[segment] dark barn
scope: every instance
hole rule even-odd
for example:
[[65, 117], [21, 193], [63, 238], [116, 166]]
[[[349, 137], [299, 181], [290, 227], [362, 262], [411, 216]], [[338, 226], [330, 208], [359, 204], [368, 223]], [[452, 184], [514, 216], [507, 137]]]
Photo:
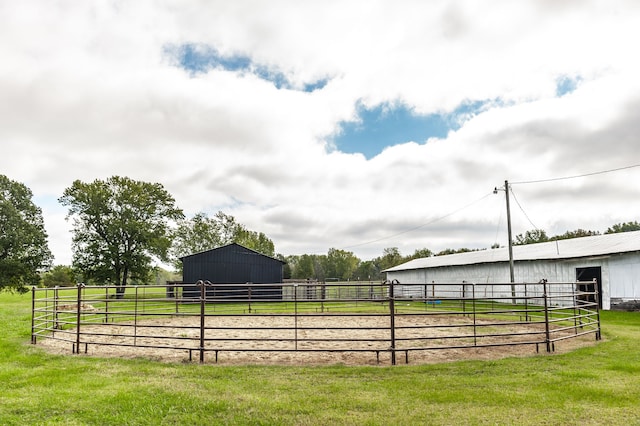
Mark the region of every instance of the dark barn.
[[[229, 284], [271, 284], [283, 282], [283, 261], [264, 255], [235, 243], [183, 257], [183, 297], [190, 298], [196, 298], [200, 296], [200, 289], [196, 284], [199, 280], [208, 281], [213, 284], [207, 290], [207, 297], [228, 298], [249, 298], [249, 293], [245, 287], [239, 287], [229, 286]], [[257, 286], [251, 288], [251, 299], [282, 298], [282, 286]]]

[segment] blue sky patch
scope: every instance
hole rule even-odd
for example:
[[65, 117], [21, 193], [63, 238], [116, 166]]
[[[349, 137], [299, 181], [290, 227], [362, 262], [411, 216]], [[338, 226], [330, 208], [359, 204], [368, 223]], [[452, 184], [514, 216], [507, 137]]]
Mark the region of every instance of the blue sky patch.
[[573, 77], [565, 76], [561, 76], [556, 81], [556, 96], [560, 97], [571, 92], [575, 91], [578, 86], [582, 82], [582, 78], [579, 76]]
[[464, 122], [483, 108], [488, 103], [484, 101], [477, 101], [463, 104], [450, 113], [419, 115], [405, 105], [394, 106], [387, 104], [379, 105], [373, 108], [358, 107], [359, 122], [341, 122], [342, 131], [333, 141], [338, 150], [347, 153], [362, 153], [369, 160], [381, 152], [387, 147], [412, 141], [423, 143], [431, 137], [443, 138], [452, 130], [457, 130]]
[[209, 72], [214, 69], [221, 69], [232, 72], [249, 73], [273, 84], [278, 89], [300, 90], [310, 92], [321, 89], [328, 83], [329, 79], [322, 79], [305, 84], [300, 88], [294, 88], [284, 73], [262, 64], [256, 63], [248, 56], [240, 55], [223, 55], [216, 49], [205, 44], [188, 43], [180, 45], [166, 45], [163, 53], [170, 58], [174, 65], [187, 71], [193, 75]]

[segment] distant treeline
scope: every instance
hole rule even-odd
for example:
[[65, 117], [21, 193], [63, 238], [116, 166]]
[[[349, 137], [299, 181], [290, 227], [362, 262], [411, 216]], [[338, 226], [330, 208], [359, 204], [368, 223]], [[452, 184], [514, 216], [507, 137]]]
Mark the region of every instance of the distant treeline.
[[[351, 252], [333, 248], [325, 255], [308, 254], [279, 257], [286, 262], [285, 271], [285, 278], [304, 279], [316, 279], [321, 281], [335, 279], [340, 280], [379, 281], [385, 278], [382, 271], [414, 259], [483, 250], [464, 248], [453, 249], [449, 248], [438, 252], [434, 252], [427, 248], [418, 249], [411, 255], [403, 256], [397, 247], [384, 248], [382, 255], [370, 260], [363, 261]], [[521, 245], [589, 236], [600, 235], [599, 231], [579, 229], [572, 231], [568, 231], [560, 235], [548, 236], [545, 230], [535, 229], [516, 235], [513, 241], [513, 245]], [[608, 228], [604, 234], [634, 231], [640, 230], [640, 223], [635, 221], [616, 224]], [[491, 248], [499, 248], [500, 244], [494, 244]]]

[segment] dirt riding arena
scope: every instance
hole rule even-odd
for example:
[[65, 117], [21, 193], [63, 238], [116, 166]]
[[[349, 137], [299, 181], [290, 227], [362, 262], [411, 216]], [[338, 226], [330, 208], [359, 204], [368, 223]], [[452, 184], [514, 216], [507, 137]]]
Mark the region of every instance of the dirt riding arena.
[[167, 362], [199, 362], [229, 365], [248, 364], [321, 365], [325, 364], [370, 365], [422, 364], [469, 359], [491, 359], [559, 353], [595, 343], [600, 337], [600, 324], [597, 300], [590, 294], [577, 293], [575, 283], [533, 284], [487, 284], [470, 286], [466, 284], [409, 284], [299, 283], [261, 286], [249, 283], [245, 286], [202, 284], [184, 295], [179, 287], [154, 286], [134, 287], [126, 297], [115, 297], [113, 287], [33, 289], [32, 342], [52, 352], [80, 356], [142, 357]]
[[[251, 364], [306, 365], [342, 364], [347, 365], [389, 365], [391, 361], [388, 343], [382, 341], [388, 338], [388, 317], [297, 317], [299, 332], [296, 340], [292, 330], [286, 329], [291, 324], [291, 318], [254, 316], [207, 318], [207, 327], [216, 327], [206, 331], [207, 341], [204, 362], [228, 365]], [[547, 356], [545, 344], [514, 344], [533, 341], [530, 332], [544, 333], [544, 325], [530, 324], [499, 327], [499, 334], [514, 334], [510, 336], [484, 336], [476, 339], [477, 347], [451, 348], [406, 351], [402, 349], [425, 344], [423, 339], [428, 338], [431, 345], [447, 345], [453, 334], [468, 334], [472, 319], [464, 317], [439, 316], [429, 318], [429, 328], [425, 328], [424, 317], [409, 317], [399, 320], [398, 327], [418, 327], [403, 329], [402, 340], [396, 351], [397, 363], [424, 364], [473, 359], [486, 360], [510, 357]], [[135, 327], [136, 338], [131, 324], [83, 325], [84, 336], [79, 353], [101, 357], [135, 358], [140, 357], [165, 362], [198, 362], [197, 345], [200, 319], [192, 317], [173, 317], [139, 322]], [[43, 339], [37, 343], [52, 353], [69, 354], [73, 351], [75, 329], [64, 332], [67, 340]], [[596, 343], [592, 334], [554, 342], [554, 353], [561, 353]], [[457, 345], [474, 345], [473, 337], [457, 338]], [[192, 343], [193, 349], [172, 349]], [[555, 337], [567, 336], [574, 331], [555, 334]], [[484, 326], [476, 320], [476, 326], [487, 328], [496, 326]], [[161, 349], [154, 346], [166, 346], [170, 349]]]

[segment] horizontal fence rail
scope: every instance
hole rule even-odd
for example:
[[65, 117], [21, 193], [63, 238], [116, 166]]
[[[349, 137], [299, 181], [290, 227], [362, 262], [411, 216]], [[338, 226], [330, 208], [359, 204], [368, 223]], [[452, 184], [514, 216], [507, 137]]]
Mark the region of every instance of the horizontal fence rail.
[[407, 364], [411, 352], [523, 345], [531, 345], [553, 353], [556, 342], [590, 334], [600, 340], [600, 322], [597, 293], [578, 290], [589, 287], [580, 282], [550, 283], [543, 280], [538, 283], [499, 284], [441, 283], [422, 284], [393, 282], [375, 283], [334, 283], [304, 282], [265, 284], [214, 284], [206, 281], [190, 284], [149, 285], [129, 287], [125, 295], [117, 294], [114, 286], [83, 286], [32, 290], [32, 344], [44, 339], [70, 345], [72, 353], [77, 354], [95, 345], [117, 347], [183, 351], [192, 360], [194, 353], [204, 362], [206, 353], [213, 353], [217, 362], [219, 353], [282, 352], [357, 352], [374, 354], [378, 363], [384, 353], [395, 366], [397, 354], [403, 354]]

